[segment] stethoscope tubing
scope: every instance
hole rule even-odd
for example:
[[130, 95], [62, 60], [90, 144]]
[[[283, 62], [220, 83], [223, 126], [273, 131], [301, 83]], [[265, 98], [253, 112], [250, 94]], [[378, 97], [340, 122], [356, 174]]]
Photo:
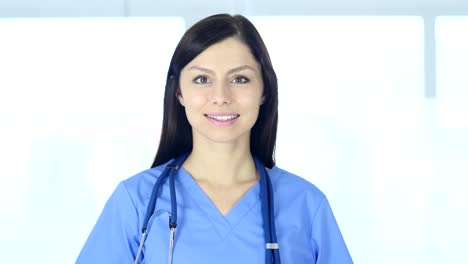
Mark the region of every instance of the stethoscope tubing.
[[[260, 176], [260, 198], [261, 200], [264, 231], [265, 241], [271, 241], [271, 243], [266, 243], [266, 263], [280, 263], [279, 248], [276, 248], [278, 246], [275, 227], [274, 216], [274, 206], [272, 188], [271, 181], [268, 173], [261, 162], [257, 159], [255, 159], [256, 166], [258, 169]], [[269, 244], [270, 245], [275, 248], [269, 248]]]
[[[160, 187], [163, 185], [167, 178], [169, 178], [171, 205], [171, 213], [169, 219], [170, 237], [169, 254], [168, 258], [169, 264], [172, 264], [172, 255], [175, 232], [177, 225], [177, 200], [175, 190], [175, 175], [177, 171], [186, 159], [190, 153], [187, 153], [175, 159], [168, 165], [167, 165], [154, 185], [148, 205], [142, 228], [142, 232], [139, 246], [135, 259], [134, 264], [138, 264], [141, 256], [145, 240], [148, 234], [148, 227], [151, 217], [155, 211]], [[265, 240], [266, 241], [265, 246], [265, 259], [267, 264], [280, 264], [279, 245], [278, 247], [274, 217], [274, 200], [271, 180], [263, 164], [256, 158], [254, 158], [256, 166], [260, 175], [260, 196], [262, 207], [261, 207]]]

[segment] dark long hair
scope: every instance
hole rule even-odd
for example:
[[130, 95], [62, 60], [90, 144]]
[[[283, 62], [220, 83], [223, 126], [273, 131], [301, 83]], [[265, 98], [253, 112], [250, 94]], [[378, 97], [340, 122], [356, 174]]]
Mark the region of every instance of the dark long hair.
[[252, 23], [241, 15], [218, 14], [206, 18], [200, 21], [187, 30], [178, 44], [172, 57], [167, 75], [165, 90], [162, 132], [160, 138], [159, 147], [152, 166], [155, 167], [192, 150], [192, 129], [188, 121], [183, 107], [178, 100], [180, 73], [185, 66], [208, 47], [229, 37], [235, 37], [247, 45], [258, 63], [260, 64], [263, 78], [265, 102], [260, 106], [258, 118], [251, 130], [250, 141], [250, 150], [253, 156], [257, 157], [268, 168], [275, 166], [274, 152], [276, 140], [278, 117], [278, 91], [277, 78], [265, 45], [260, 35]]

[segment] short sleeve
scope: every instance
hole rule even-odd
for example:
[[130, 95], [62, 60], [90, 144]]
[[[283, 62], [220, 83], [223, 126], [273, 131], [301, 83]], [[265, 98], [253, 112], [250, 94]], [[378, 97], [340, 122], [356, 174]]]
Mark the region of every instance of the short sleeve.
[[314, 217], [311, 232], [311, 238], [312, 242], [316, 247], [316, 264], [337, 263], [344, 264], [353, 263], [350, 255], [330, 206], [326, 197], [324, 197], [317, 210]]
[[106, 203], [104, 208], [82, 249], [76, 262], [78, 264], [98, 263], [103, 264], [133, 263], [139, 243], [138, 215], [133, 202], [124, 183], [122, 181], [117, 187]]

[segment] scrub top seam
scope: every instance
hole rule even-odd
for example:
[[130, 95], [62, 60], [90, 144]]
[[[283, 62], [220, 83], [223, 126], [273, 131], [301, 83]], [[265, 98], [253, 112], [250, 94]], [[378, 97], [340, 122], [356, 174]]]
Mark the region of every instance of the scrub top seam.
[[[182, 169], [186, 171], [181, 172], [187, 177], [191, 177], [190, 181], [194, 183], [189, 185], [181, 184], [186, 190], [199, 192], [203, 196], [205, 201], [208, 202], [215, 212], [216, 212], [217, 216], [215, 217], [210, 214], [202, 208], [202, 205], [199, 200], [195, 199], [192, 200], [203, 213], [210, 221], [214, 226], [218, 226], [217, 218], [221, 218], [225, 225], [221, 229], [215, 228], [223, 244], [228, 238], [236, 229], [243, 221], [246, 216], [255, 208], [260, 201], [259, 195], [259, 190], [254, 190], [260, 188], [260, 181], [258, 181], [252, 186], [244, 194], [230, 210], [226, 215], [222, 215], [221, 213], [211, 199], [196, 182], [190, 174], [190, 173], [183, 168]], [[242, 214], [238, 216], [237, 215], [229, 217], [228, 215], [239, 210], [239, 207], [244, 207]], [[253, 200], [247, 205], [243, 205], [240, 203], [245, 203], [249, 200]], [[181, 181], [183, 180], [183, 177], [180, 177]], [[255, 194], [251, 192], [256, 192]]]
[[226, 233], [225, 237], [222, 238], [223, 243], [236, 229], [245, 219], [245, 217], [251, 213], [255, 207], [257, 207], [259, 200], [255, 200], [255, 202], [247, 209], [245, 213], [240, 216], [240, 219], [242, 220], [236, 221], [238, 222], [234, 225], [230, 226], [230, 228], [228, 232]]
[[[130, 201], [131, 201], [132, 205], [137, 217], [136, 218], [134, 221], [136, 221], [137, 226], [137, 230], [141, 230], [141, 223], [140, 214], [138, 209], [135, 204], [135, 202], [129, 191], [125, 181], [122, 181], [121, 183]], [[138, 242], [139, 242], [138, 238], [139, 234], [138, 233], [133, 235], [135, 240], [134, 241], [136, 244], [131, 245], [129, 244], [133, 256], [137, 255], [136, 254], [135, 250], [137, 249], [134, 247], [138, 247]], [[143, 255], [142, 260], [144, 257]]]
[[[206, 218], [208, 218], [211, 223], [212, 223], [213, 227], [216, 227], [218, 225], [212, 218], [202, 207], [202, 205], [200, 205], [198, 201], [194, 201], [194, 202], [199, 209], [204, 214]], [[225, 236], [222, 235], [218, 229], [219, 228], [213, 228], [216, 232], [222, 241], [226, 240], [225, 239]]]
[[[202, 212], [205, 217], [210, 221], [213, 226], [213, 227], [218, 226], [210, 216], [195, 199], [191, 199], [192, 202], [196, 205], [200, 212]], [[191, 189], [193, 189], [196, 187], [194, 186], [188, 186], [185, 184], [181, 184], [182, 188], [183, 188], [190, 193]], [[218, 235], [221, 240], [224, 241], [224, 239], [218, 228], [213, 228]], [[181, 180], [179, 181], [183, 181], [183, 177], [177, 177]], [[182, 171], [180, 170], [177, 172], [179, 173]], [[191, 177], [191, 175], [187, 175], [187, 176]]]
[[311, 224], [309, 230], [309, 238], [312, 244], [314, 245], [312, 245], [316, 250], [317, 248], [317, 244], [313, 238], [313, 232], [312, 228], [315, 222], [316, 218], [317, 215], [319, 210], [322, 206], [326, 200], [326, 196], [324, 195], [322, 198], [322, 199], [318, 205], [313, 215]]
[[126, 192], [126, 193], [130, 200], [136, 213], [138, 217], [139, 220], [140, 216], [140, 215], [134, 200], [131, 195], [125, 182], [126, 181], [122, 181], [122, 184]]
[[[275, 164], [275, 166], [271, 168], [273, 169], [267, 170], [268, 174], [269, 176], [270, 174], [271, 184], [272, 182], [272, 187], [275, 187], [274, 183], [276, 183], [278, 179], [277, 178], [281, 176], [283, 173], [284, 175], [284, 171], [280, 170], [278, 174], [276, 174], [277, 176], [272, 177], [272, 174], [270, 172], [278, 170], [279, 169]], [[275, 175], [274, 173], [273, 175]]]

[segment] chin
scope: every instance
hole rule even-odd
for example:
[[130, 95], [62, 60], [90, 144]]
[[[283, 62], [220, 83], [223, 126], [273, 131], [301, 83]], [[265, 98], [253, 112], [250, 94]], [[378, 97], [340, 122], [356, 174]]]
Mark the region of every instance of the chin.
[[239, 137], [220, 136], [222, 135], [218, 136], [207, 137], [208, 140], [213, 142], [216, 143], [236, 143], [240, 142], [241, 138]]
[[222, 132], [224, 133], [213, 133], [213, 131], [209, 131], [209, 133], [204, 133], [202, 136], [204, 137], [204, 141], [209, 141], [215, 143], [220, 143], [224, 144], [231, 143], [240, 143], [244, 140], [250, 141], [248, 135], [246, 138], [245, 134], [237, 134]]

